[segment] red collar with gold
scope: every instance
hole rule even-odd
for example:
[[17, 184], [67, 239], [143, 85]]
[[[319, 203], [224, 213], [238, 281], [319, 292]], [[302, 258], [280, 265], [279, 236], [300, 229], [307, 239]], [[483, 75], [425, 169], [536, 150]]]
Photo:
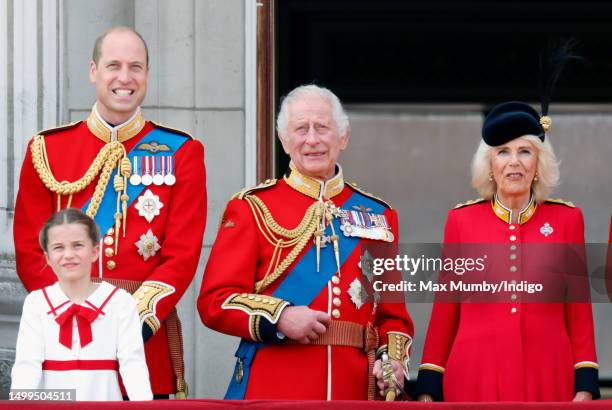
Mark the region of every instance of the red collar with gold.
[[[512, 211], [504, 206], [498, 199], [497, 195], [491, 200], [492, 209], [495, 215], [500, 219], [509, 224], [512, 223], [513, 217]], [[537, 206], [532, 194], [528, 203], [519, 213], [518, 221], [521, 225], [527, 222], [535, 213]]]
[[285, 182], [291, 187], [297, 191], [312, 198], [317, 200], [321, 198], [330, 199], [339, 194], [344, 188], [344, 181], [341, 167], [337, 163], [337, 168], [338, 170], [335, 176], [325, 182], [302, 174], [298, 171], [293, 163], [290, 163], [290, 168], [289, 173], [284, 176]]
[[100, 115], [95, 104], [87, 120], [87, 125], [90, 131], [98, 138], [107, 143], [116, 140], [120, 142], [124, 142], [137, 135], [145, 126], [145, 121], [141, 113], [140, 108], [134, 113], [132, 117], [122, 124], [113, 127], [106, 122]]

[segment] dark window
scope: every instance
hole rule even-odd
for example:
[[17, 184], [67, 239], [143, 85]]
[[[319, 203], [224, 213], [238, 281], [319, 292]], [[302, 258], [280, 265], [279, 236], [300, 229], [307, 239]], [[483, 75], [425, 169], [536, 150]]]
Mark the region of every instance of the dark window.
[[583, 63], [568, 66], [558, 86], [553, 100], [557, 102], [610, 102], [612, 98], [612, 1], [507, 1], [487, 0], [475, 1], [307, 0], [278, 0], [277, 5], [277, 90], [279, 97], [295, 86], [312, 82], [329, 87], [346, 103], [415, 103], [424, 102], [491, 103], [512, 99], [538, 101], [538, 54], [547, 42], [569, 37], [575, 38], [580, 43], [576, 51], [586, 59]]

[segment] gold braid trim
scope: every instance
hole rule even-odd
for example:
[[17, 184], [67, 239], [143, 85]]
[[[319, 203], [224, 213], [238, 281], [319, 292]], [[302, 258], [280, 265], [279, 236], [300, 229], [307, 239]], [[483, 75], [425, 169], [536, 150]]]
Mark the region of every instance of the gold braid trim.
[[[254, 195], [246, 195], [244, 198], [250, 206], [259, 230], [263, 234], [267, 241], [275, 247], [268, 269], [263, 279], [255, 283], [255, 293], [259, 293], [279, 278], [289, 266], [293, 263], [312, 237], [314, 233], [319, 227], [320, 217], [325, 206], [322, 202], [314, 202], [307, 210], [302, 220], [295, 228], [291, 229], [284, 228], [277, 223], [269, 210], [262, 200]], [[281, 249], [289, 247], [294, 247], [282, 261], [280, 261]], [[279, 238], [275, 235], [279, 235], [290, 240]]]
[[[41, 180], [48, 189], [58, 195], [58, 211], [60, 207], [60, 197], [63, 195], [72, 195], [85, 189], [94, 179], [99, 173], [100, 176], [90, 203], [86, 211], [87, 215], [93, 218], [96, 215], [101, 202], [112, 171], [118, 164], [121, 158], [126, 155], [123, 145], [117, 141], [111, 142], [105, 145], [100, 151], [84, 175], [78, 180], [74, 182], [63, 181], [59, 182], [54, 176], [50, 167], [47, 155], [44, 137], [38, 134], [34, 139], [31, 145], [31, 149], [33, 164]], [[70, 205], [70, 199], [68, 205]]]

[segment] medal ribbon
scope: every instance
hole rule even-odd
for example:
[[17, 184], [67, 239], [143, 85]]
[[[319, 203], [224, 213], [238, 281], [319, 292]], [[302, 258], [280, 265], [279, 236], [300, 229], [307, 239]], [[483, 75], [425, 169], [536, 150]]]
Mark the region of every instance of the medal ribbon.
[[[144, 143], [150, 143], [156, 141], [161, 141], [170, 148], [172, 152], [176, 153], [189, 138], [185, 136], [169, 132], [158, 128], [154, 128], [137, 142], [127, 155], [131, 163], [134, 161], [134, 157], [139, 153], [137, 147]], [[106, 188], [105, 192], [98, 211], [94, 219], [103, 234], [107, 232], [110, 227], [115, 226], [114, 215], [116, 209], [117, 194], [114, 189], [113, 184], [109, 183]], [[127, 205], [128, 209], [132, 203], [141, 193], [146, 187], [142, 185], [136, 185], [128, 184], [127, 189], [127, 194], [129, 198]], [[167, 152], [157, 152], [149, 155], [152, 156], [160, 156], [167, 155]], [[92, 199], [89, 199], [84, 205], [82, 209], [84, 213]], [[116, 169], [111, 173], [110, 181], [114, 180], [117, 171]]]

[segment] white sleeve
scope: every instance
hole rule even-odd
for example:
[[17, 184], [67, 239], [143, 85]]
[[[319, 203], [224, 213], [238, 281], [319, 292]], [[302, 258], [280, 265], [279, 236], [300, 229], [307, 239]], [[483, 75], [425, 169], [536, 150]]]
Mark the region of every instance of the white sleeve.
[[142, 327], [138, 315], [136, 303], [130, 294], [125, 293], [126, 301], [118, 313], [118, 328], [117, 355], [121, 377], [129, 399], [135, 401], [152, 400], [153, 396], [150, 384], [149, 375], [144, 352], [144, 344], [141, 331]]
[[42, 377], [42, 363], [44, 359], [44, 345], [43, 324], [36, 310], [36, 293], [31, 293], [25, 299], [22, 312], [17, 340], [15, 362], [12, 369], [11, 376], [11, 389], [35, 389], [39, 388]]

